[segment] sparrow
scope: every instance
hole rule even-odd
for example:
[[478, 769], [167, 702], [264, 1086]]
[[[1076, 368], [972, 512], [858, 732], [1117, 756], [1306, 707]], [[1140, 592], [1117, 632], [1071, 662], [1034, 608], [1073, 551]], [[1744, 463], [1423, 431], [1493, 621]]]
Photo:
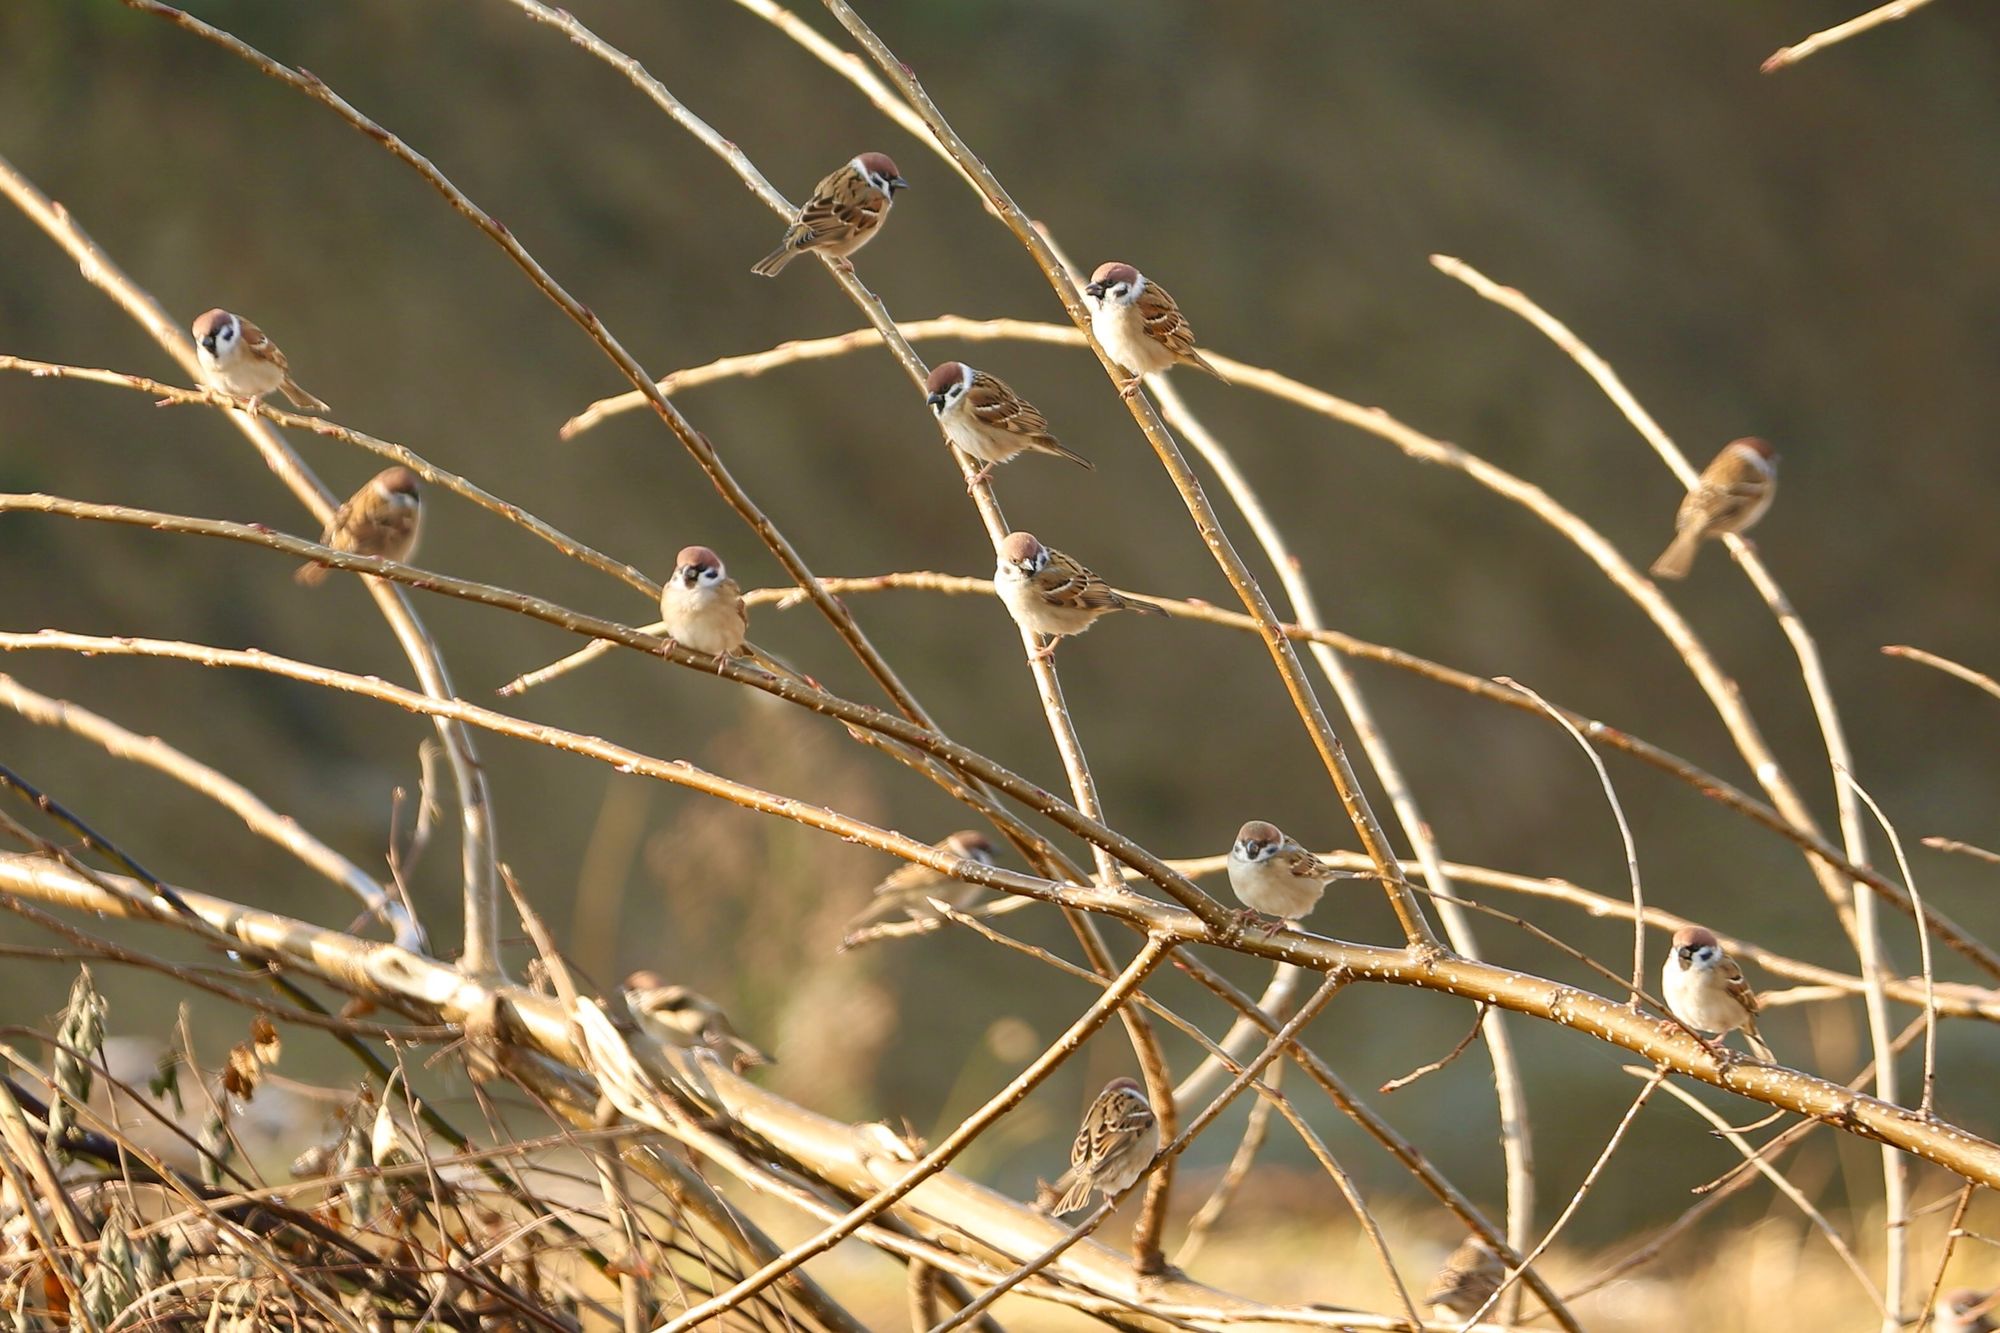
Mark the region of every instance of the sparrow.
[[[934, 897], [960, 910], [978, 895], [979, 887], [955, 879], [925, 865], [913, 862], [904, 864], [874, 888], [869, 906], [847, 923], [843, 933], [848, 936], [861, 929], [900, 912], [917, 921], [937, 920], [937, 913], [928, 906], [927, 900]], [[939, 850], [985, 866], [995, 865], [995, 852], [990, 840], [975, 830], [956, 832], [938, 845]]]
[[1226, 378], [1197, 351], [1193, 332], [1170, 294], [1128, 264], [1114, 261], [1101, 264], [1081, 291], [1090, 310], [1093, 335], [1108, 354], [1132, 376], [1120, 392], [1128, 399], [1137, 392], [1144, 377], [1182, 363], [1194, 366], [1220, 378]]
[[720, 1007], [709, 998], [683, 985], [665, 985], [656, 973], [642, 969], [625, 977], [622, 996], [638, 1028], [668, 1045], [682, 1049], [709, 1049], [724, 1059], [739, 1074], [752, 1067], [773, 1064], [775, 1060], [739, 1036]]
[[1476, 1234], [1470, 1236], [1448, 1256], [1438, 1271], [1424, 1297], [1434, 1320], [1468, 1318], [1482, 1307], [1499, 1287], [1507, 1272], [1507, 1264], [1489, 1242]]
[[1094, 1190], [1108, 1199], [1135, 1184], [1146, 1172], [1159, 1148], [1158, 1121], [1139, 1081], [1122, 1076], [1109, 1082], [1088, 1110], [1072, 1146], [1066, 1190], [1052, 1211], [1058, 1217], [1085, 1208]]
[[1758, 1057], [1768, 1061], [1774, 1057], [1756, 1029], [1757, 998], [1737, 963], [1723, 951], [1715, 935], [1703, 926], [1686, 926], [1675, 932], [1663, 971], [1663, 993], [1668, 1007], [1675, 1017], [1698, 1032], [1714, 1032], [1718, 1036], [1709, 1043], [1720, 1051], [1723, 1039], [1731, 1030], [1742, 1030]]
[[253, 405], [274, 390], [280, 390], [291, 403], [302, 410], [327, 412], [328, 405], [303, 389], [291, 377], [285, 355], [255, 324], [220, 308], [205, 311], [194, 322], [191, 329], [201, 370], [214, 386]]
[[895, 191], [908, 187], [892, 160], [884, 153], [870, 152], [861, 154], [822, 179], [787, 230], [779, 247], [753, 267], [753, 273], [773, 278], [793, 259], [808, 251], [820, 251], [843, 261], [873, 238], [888, 214]]
[[1771, 445], [1760, 438], [1746, 437], [1730, 442], [1707, 466], [1682, 501], [1676, 517], [1676, 537], [1651, 567], [1651, 573], [1658, 578], [1679, 579], [1686, 577], [1702, 542], [1708, 538], [1747, 531], [1763, 517], [1775, 495], [1777, 454]]
[[677, 554], [675, 569], [662, 590], [661, 613], [669, 638], [692, 651], [713, 655], [719, 663], [744, 651], [749, 612], [737, 583], [727, 577], [722, 561], [709, 547], [688, 545]]
[[926, 384], [927, 400], [949, 442], [984, 464], [967, 482], [968, 491], [989, 477], [995, 469], [1026, 450], [1056, 455], [1093, 470], [1094, 464], [1063, 445], [1048, 432], [1046, 417], [999, 379], [957, 361], [948, 361], [934, 368]]
[[1272, 925], [1295, 921], [1311, 911], [1323, 895], [1325, 884], [1335, 879], [1364, 877], [1358, 873], [1337, 869], [1319, 860], [1316, 856], [1269, 822], [1253, 820], [1242, 825], [1228, 856], [1228, 872], [1232, 889], [1244, 906], [1242, 921], [1247, 922], [1258, 913], [1275, 919]]
[[[407, 561], [415, 550], [420, 534], [420, 501], [417, 475], [407, 467], [395, 466], [378, 473], [335, 511], [321, 538], [321, 544], [341, 552], [375, 556], [399, 562]], [[293, 575], [296, 582], [304, 586], [318, 586], [331, 570], [328, 566], [310, 562]]]
[[1110, 612], [1127, 609], [1165, 615], [1164, 609], [1148, 601], [1122, 596], [1087, 568], [1061, 552], [1043, 546], [1031, 533], [1018, 531], [1009, 534], [1000, 545], [995, 575], [997, 592], [1018, 624], [1033, 634], [1049, 636], [1049, 642], [1035, 650], [1034, 657], [1045, 660], [1052, 655], [1060, 638], [1085, 632], [1100, 617]]
[[1935, 1303], [1931, 1325], [1932, 1333], [1993, 1333], [1997, 1326], [1990, 1314], [1991, 1305], [2000, 1292], [1983, 1292], [1968, 1288], [1960, 1288], [1941, 1294]]

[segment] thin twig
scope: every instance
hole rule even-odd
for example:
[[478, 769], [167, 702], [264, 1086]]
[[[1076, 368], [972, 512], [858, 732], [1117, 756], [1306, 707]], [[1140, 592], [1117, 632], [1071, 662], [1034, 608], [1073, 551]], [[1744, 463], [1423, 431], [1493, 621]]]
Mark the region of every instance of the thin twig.
[[1487, 1006], [1482, 1004], [1476, 1008], [1472, 1025], [1464, 1036], [1442, 1057], [1417, 1068], [1409, 1073], [1386, 1081], [1378, 1088], [1378, 1092], [1386, 1094], [1400, 1091], [1425, 1077], [1446, 1067], [1465, 1051], [1480, 1033]]
[[1936, 1075], [1937, 1006], [1932, 954], [1929, 933], [1923, 926], [1921, 902], [1913, 872], [1905, 853], [1901, 838], [1873, 796], [1843, 769], [1841, 775], [1874, 815], [1890, 842], [1906, 887], [1919, 910], [1917, 915], [1920, 964], [1924, 987], [1923, 1015], [1925, 1024], [1923, 1089], [1919, 1104], [1919, 1113], [1929, 1117], [1933, 1113]]
[[[1243, 1135], [1215, 1188], [1190, 1218], [1181, 1244], [1172, 1258], [1173, 1266], [1184, 1270], [1191, 1265], [1204, 1247], [1209, 1234], [1222, 1217], [1242, 1186], [1266, 1140], [1273, 1102], [1261, 1096], [1251, 1104]], [[1284, 1065], [1271, 1068], [1263, 1083], [1274, 1092], [1278, 1091]]]
[[1669, 1070], [1663, 1065], [1656, 1068], [1624, 1115], [1561, 1213], [1532, 1251], [1523, 1257], [1520, 1266], [1509, 1265], [1510, 1270], [1498, 1287], [1466, 1320], [1458, 1333], [1467, 1333], [1520, 1277], [1523, 1271], [1544, 1254], [1579, 1208], [1603, 1171], [1640, 1111], [1663, 1082]]
[[1937, 669], [1968, 683], [1995, 697], [2000, 699], [2000, 681], [1985, 673], [1979, 672], [1940, 655], [1905, 645], [1888, 645], [1881, 650], [1885, 655], [1904, 658]]
[[2000, 854], [1963, 841], [1936, 836], [1929, 836], [1921, 839], [1922, 845], [1946, 853], [1968, 855], [1992, 864], [2000, 864]]
[[1958, 1191], [1954, 1208], [1946, 1230], [1934, 1276], [1922, 1307], [1922, 1312], [1914, 1333], [1925, 1333], [1932, 1327], [1940, 1294], [1956, 1243], [1962, 1233], [1961, 1228], [1976, 1188], [1968, 1183]]
[[[1846, 1242], [1832, 1225], [1792, 1182], [1774, 1167], [1718, 1114], [1677, 1085], [1666, 1084], [1667, 1091], [1710, 1123], [1718, 1135], [1729, 1142], [1796, 1207], [1827, 1240], [1884, 1319], [1891, 1317], [1882, 1293], [1874, 1284]], [[1626, 1066], [1624, 1072], [1657, 1080], [1660, 1071]]]
[[1539, 693], [1511, 677], [1496, 677], [1497, 683], [1519, 691], [1528, 697], [1548, 716], [1568, 733], [1592, 765], [1620, 833], [1628, 875], [1634, 931], [1632, 981], [1632, 1005], [1636, 1009], [1645, 985], [1645, 905], [1640, 871], [1633, 834], [1602, 758], [1579, 729]]
[[1768, 74], [1797, 63], [1818, 51], [1887, 23], [1904, 17], [1927, 4], [1930, 0], [1889, 0], [1889, 2], [1832, 27], [1812, 33], [1797, 43], [1781, 48], [1768, 57], [1760, 67], [1761, 72]]

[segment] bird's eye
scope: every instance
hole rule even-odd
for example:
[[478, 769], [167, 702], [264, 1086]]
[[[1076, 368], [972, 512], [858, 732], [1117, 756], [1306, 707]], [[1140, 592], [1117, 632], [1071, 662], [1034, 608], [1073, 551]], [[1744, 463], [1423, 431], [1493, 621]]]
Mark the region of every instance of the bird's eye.
[[1127, 293], [1129, 289], [1127, 284], [1121, 282], [1112, 287], [1112, 295], [1122, 298]]

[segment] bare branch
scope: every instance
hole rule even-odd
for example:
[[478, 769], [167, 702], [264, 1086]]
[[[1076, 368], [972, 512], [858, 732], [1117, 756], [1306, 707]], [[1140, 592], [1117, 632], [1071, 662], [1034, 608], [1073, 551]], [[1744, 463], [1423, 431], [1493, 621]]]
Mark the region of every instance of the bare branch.
[[1900, 19], [1928, 4], [1930, 0], [1890, 0], [1884, 4], [1837, 25], [1811, 34], [1797, 43], [1781, 48], [1766, 59], [1760, 67], [1761, 72], [1769, 74], [1797, 63], [1815, 52], [1894, 20]]

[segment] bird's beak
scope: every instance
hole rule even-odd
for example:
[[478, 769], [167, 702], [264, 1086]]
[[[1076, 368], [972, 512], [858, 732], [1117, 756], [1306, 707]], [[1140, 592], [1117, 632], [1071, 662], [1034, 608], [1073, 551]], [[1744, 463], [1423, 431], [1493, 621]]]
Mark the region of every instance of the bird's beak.
[[1101, 283], [1092, 282], [1084, 287], [1084, 292], [1088, 295], [1095, 298], [1101, 298], [1104, 293], [1104, 287]]
[[902, 177], [898, 176], [890, 179], [888, 183], [890, 192], [892, 193], [898, 190], [909, 188], [908, 184]]
[[934, 411], [941, 411], [945, 405], [946, 396], [943, 392], [931, 394], [926, 401]]

